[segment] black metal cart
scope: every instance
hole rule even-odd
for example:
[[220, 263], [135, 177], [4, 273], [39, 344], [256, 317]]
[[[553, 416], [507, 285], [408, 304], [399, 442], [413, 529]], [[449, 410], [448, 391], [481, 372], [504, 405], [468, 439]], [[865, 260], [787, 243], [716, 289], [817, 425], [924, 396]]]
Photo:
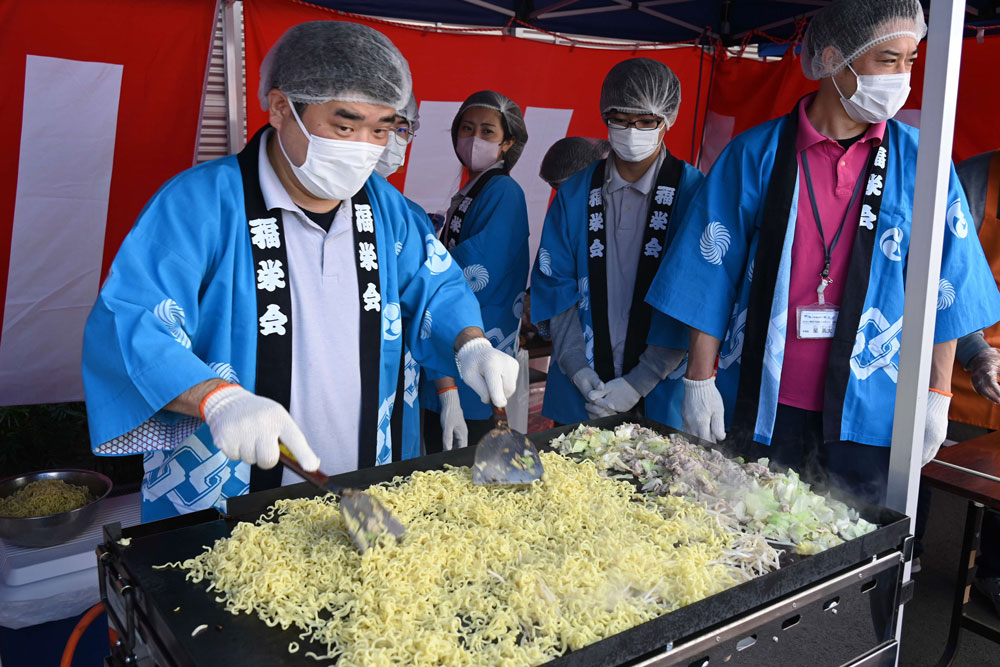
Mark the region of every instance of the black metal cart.
[[[879, 526], [875, 531], [810, 557], [795, 557], [777, 570], [548, 662], [551, 666], [623, 665], [705, 667], [717, 665], [793, 666], [894, 665], [899, 648], [894, 635], [899, 610], [906, 597], [902, 585], [903, 561], [909, 557], [910, 543], [907, 517], [891, 510], [858, 501], [853, 504], [865, 519]], [[268, 627], [254, 616], [229, 614], [202, 585], [186, 582], [182, 571], [152, 567], [194, 556], [228, 534], [237, 521], [254, 521], [277, 499], [315, 496], [314, 488], [304, 483], [229, 500], [229, 515], [210, 510], [124, 529], [117, 524], [105, 526], [105, 540], [98, 550], [101, 595], [119, 639], [106, 663], [110, 666], [157, 665], [164, 667], [190, 667], [234, 665], [316, 665], [303, 654], [311, 648], [306, 642], [297, 654], [288, 654], [288, 643], [297, 640], [297, 631]], [[446, 465], [471, 466], [475, 449], [466, 448], [344, 474], [334, 479], [346, 487], [363, 487], [417, 471], [439, 469]], [[587, 422], [606, 429], [631, 420], [667, 434], [673, 429], [639, 419], [620, 415]], [[540, 448], [572, 426], [529, 435]], [[208, 627], [192, 637], [193, 631], [203, 624]], [[120, 545], [121, 538], [130, 538], [128, 547]]]

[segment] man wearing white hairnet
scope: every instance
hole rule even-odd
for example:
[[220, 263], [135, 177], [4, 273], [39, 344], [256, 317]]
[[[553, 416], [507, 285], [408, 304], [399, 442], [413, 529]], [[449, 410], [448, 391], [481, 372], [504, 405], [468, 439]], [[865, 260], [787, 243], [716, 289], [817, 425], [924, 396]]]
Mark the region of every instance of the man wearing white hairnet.
[[[393, 411], [404, 341], [420, 364], [461, 376], [486, 399], [503, 405], [515, 386], [517, 364], [483, 339], [477, 302], [450, 256], [394, 188], [372, 172], [392, 134], [395, 115], [411, 96], [411, 78], [405, 59], [385, 36], [369, 27], [346, 22], [318, 21], [292, 27], [278, 40], [262, 63], [260, 98], [271, 119], [239, 154], [200, 165], [173, 178], [151, 199], [121, 247], [86, 325], [83, 370], [93, 450], [105, 455], [144, 453], [143, 518], [148, 520], [222, 504], [228, 497], [298, 479], [276, 466], [282, 441], [305, 469], [338, 473], [387, 462], [402, 457], [399, 413]], [[420, 326], [426, 312], [440, 304], [433, 326]]]
[[682, 371], [677, 370], [683, 359], [686, 339], [684, 327], [656, 312], [644, 302], [645, 294], [677, 229], [677, 223], [704, 176], [665, 149], [662, 139], [677, 118], [681, 95], [679, 79], [666, 65], [646, 57], [626, 60], [611, 68], [601, 88], [600, 111], [608, 129], [612, 153], [605, 159], [596, 161], [563, 182], [547, 214], [532, 276], [532, 321], [548, 321], [553, 343], [553, 360], [547, 378], [543, 414], [561, 424], [636, 410], [664, 424], [681, 427]]
[[[721, 154], [694, 201], [647, 297], [652, 306], [692, 327], [683, 414], [685, 431], [715, 442], [730, 434], [727, 441], [751, 456], [766, 456], [878, 503], [883, 499], [887, 478], [917, 154], [918, 131], [892, 119], [908, 96], [910, 70], [926, 28], [918, 0], [846, 0], [832, 3], [814, 16], [803, 41], [802, 66], [807, 77], [820, 81], [818, 91], [803, 98], [789, 114], [740, 134]], [[1000, 298], [975, 234], [969, 232], [967, 199], [952, 168], [943, 255], [922, 461], [931, 460], [945, 438], [955, 340], [1000, 319]]]

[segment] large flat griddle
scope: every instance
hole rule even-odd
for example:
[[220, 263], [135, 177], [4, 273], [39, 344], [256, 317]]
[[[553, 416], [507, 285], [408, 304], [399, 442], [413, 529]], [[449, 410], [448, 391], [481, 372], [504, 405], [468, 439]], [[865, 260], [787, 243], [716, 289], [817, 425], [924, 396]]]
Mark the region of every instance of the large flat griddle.
[[[160, 664], [186, 667], [252, 664], [317, 665], [303, 654], [310, 650], [325, 654], [325, 648], [298, 639], [298, 630], [271, 628], [252, 615], [230, 615], [206, 588], [206, 583], [186, 582], [183, 570], [153, 569], [153, 565], [194, 557], [220, 538], [227, 537], [237, 521], [254, 521], [277, 499], [316, 496], [316, 490], [306, 483], [253, 494], [229, 501], [229, 515], [206, 511], [122, 530], [116, 525], [106, 526], [102, 576], [117, 587], [132, 586], [135, 622]], [[865, 519], [880, 526], [873, 532], [808, 558], [794, 558], [779, 570], [757, 578], [551, 661], [549, 665], [619, 665], [652, 655], [746, 615], [888, 553], [900, 550], [909, 533], [906, 516], [885, 508], [859, 501], [851, 503]], [[442, 469], [445, 465], [470, 466], [475, 453], [472, 447], [348, 473], [331, 479], [346, 487], [362, 488], [419, 471]], [[892, 624], [878, 616], [893, 615], [898, 604], [898, 587], [883, 585], [876, 593], [887, 596], [878, 603], [872, 597], [872, 617], [880, 621], [874, 631], [876, 641]], [[629, 420], [668, 434], [672, 429], [640, 418], [618, 415], [586, 423], [608, 429]], [[552, 439], [574, 427], [565, 427], [528, 436], [542, 450]], [[297, 654], [288, 654], [288, 645], [295, 640], [301, 647]], [[190, 633], [202, 623], [209, 627], [193, 638]], [[120, 537], [132, 538], [127, 548], [117, 543]], [[810, 664], [824, 664], [822, 650]], [[123, 626], [127, 614], [120, 608]]]

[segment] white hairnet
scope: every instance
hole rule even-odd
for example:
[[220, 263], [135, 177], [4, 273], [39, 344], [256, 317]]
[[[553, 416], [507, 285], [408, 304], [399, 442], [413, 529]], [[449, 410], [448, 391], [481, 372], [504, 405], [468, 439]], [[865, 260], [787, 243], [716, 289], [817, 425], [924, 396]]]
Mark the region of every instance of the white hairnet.
[[313, 21], [296, 25], [288, 29], [270, 49], [261, 64], [259, 96], [263, 110], [269, 108], [267, 97], [269, 91], [276, 88], [294, 102], [323, 104], [334, 99], [347, 102], [360, 102], [400, 109], [405, 106], [412, 92], [412, 80], [408, 65], [400, 52], [385, 35], [367, 26], [345, 21]]
[[[814, 80], [832, 76], [869, 49], [881, 43], [903, 36], [913, 37], [918, 43], [926, 35], [927, 27], [919, 0], [838, 0], [818, 12], [812, 19], [804, 36], [801, 57], [801, 66], [806, 77]], [[823, 51], [832, 46], [835, 52], [828, 61], [824, 62]]]
[[595, 161], [606, 158], [611, 150], [610, 143], [604, 139], [581, 137], [566, 137], [557, 141], [548, 149], [541, 162], [539, 173], [540, 178], [551, 185], [559, 185], [571, 176]]
[[664, 63], [648, 58], [632, 58], [616, 64], [606, 76], [601, 89], [600, 104], [601, 113], [606, 114], [611, 111], [635, 114], [652, 114], [664, 118], [670, 126], [675, 122], [681, 99], [681, 86], [678, 78]]
[[518, 105], [505, 95], [489, 90], [475, 92], [467, 98], [458, 111], [453, 121], [451, 132], [453, 147], [457, 147], [457, 134], [463, 114], [470, 107], [482, 107], [492, 109], [499, 113], [503, 122], [505, 134], [504, 140], [512, 137], [515, 141], [511, 148], [504, 154], [504, 166], [508, 171], [513, 168], [523, 151], [528, 137], [526, 126], [522, 112]]
[[416, 133], [420, 126], [419, 117], [419, 111], [417, 101], [411, 91], [410, 97], [405, 106], [397, 110], [397, 114], [402, 117], [407, 121], [411, 133]]

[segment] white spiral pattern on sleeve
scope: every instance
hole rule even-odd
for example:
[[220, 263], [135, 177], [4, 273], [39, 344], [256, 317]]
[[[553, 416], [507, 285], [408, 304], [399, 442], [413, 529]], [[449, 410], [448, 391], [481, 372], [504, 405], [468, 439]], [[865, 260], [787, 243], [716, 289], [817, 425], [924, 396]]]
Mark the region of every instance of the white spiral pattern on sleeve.
[[544, 276], [552, 276], [551, 259], [550, 253], [545, 248], [540, 248], [538, 252], [538, 257], [539, 269]]
[[731, 237], [727, 229], [720, 222], [714, 221], [707, 225], [700, 239], [700, 250], [704, 259], [711, 264], [717, 265], [721, 265], [730, 245]]
[[488, 270], [481, 264], [473, 264], [463, 268], [463, 274], [470, 287], [473, 292], [478, 292], [485, 288], [489, 283], [490, 276]]
[[231, 364], [224, 362], [214, 362], [209, 364], [209, 368], [225, 381], [234, 384], [239, 384], [238, 376]]
[[154, 309], [154, 314], [166, 327], [174, 339], [186, 348], [191, 348], [191, 341], [183, 327], [185, 323], [185, 315], [182, 307], [173, 300], [168, 298], [160, 302]]
[[954, 303], [956, 296], [956, 292], [954, 286], [946, 279], [941, 279], [939, 283], [939, 288], [937, 302], [937, 310], [944, 310], [948, 308]]
[[420, 327], [420, 340], [426, 340], [430, 338], [432, 330], [432, 311], [426, 310], [422, 319]]

